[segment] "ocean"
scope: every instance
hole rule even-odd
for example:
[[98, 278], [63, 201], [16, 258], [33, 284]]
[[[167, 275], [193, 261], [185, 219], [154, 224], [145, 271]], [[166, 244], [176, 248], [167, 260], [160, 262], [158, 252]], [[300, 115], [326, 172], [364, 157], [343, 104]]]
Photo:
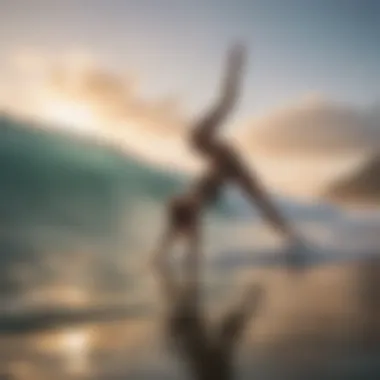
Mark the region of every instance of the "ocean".
[[[149, 257], [163, 229], [165, 203], [169, 197], [182, 191], [191, 179], [188, 175], [153, 166], [139, 158], [98, 141], [80, 138], [2, 115], [0, 124], [0, 379], [138, 379], [181, 378], [185, 375], [175, 356], [164, 348], [160, 323], [160, 299], [154, 277], [149, 268]], [[260, 216], [234, 189], [227, 189], [222, 200], [206, 216], [204, 248], [206, 267], [203, 285], [211, 314], [235, 299], [248, 282], [259, 282], [265, 287], [267, 299], [257, 318], [253, 321], [244, 340], [237, 370], [241, 378], [278, 379], [378, 379], [380, 372], [379, 355], [380, 267], [377, 255], [380, 225], [376, 218], [368, 219], [325, 202], [306, 202], [277, 196], [275, 201], [283, 211], [316, 247], [308, 253], [308, 266], [302, 275], [294, 275], [283, 268], [281, 255], [283, 248], [261, 221]]]

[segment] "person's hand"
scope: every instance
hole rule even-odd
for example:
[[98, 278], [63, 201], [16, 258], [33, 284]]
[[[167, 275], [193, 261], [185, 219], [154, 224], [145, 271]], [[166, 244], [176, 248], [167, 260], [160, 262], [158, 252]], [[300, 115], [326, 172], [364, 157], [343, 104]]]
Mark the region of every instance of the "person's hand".
[[247, 49], [244, 43], [236, 41], [235, 43], [231, 45], [229, 49], [227, 54], [228, 58], [228, 63], [229, 67], [232, 72], [240, 72], [245, 64], [247, 59]]
[[236, 43], [231, 45], [227, 53], [227, 57], [226, 80], [224, 84], [224, 89], [225, 99], [228, 99], [230, 101], [235, 100], [240, 90], [242, 78], [244, 73], [247, 59], [247, 51], [246, 46], [242, 43]]

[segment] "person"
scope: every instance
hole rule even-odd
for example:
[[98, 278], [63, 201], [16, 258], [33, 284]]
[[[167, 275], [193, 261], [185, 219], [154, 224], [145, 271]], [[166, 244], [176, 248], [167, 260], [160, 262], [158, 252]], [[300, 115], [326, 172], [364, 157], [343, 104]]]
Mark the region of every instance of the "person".
[[[187, 192], [172, 199], [167, 210], [167, 225], [162, 237], [155, 259], [160, 260], [170, 245], [179, 239], [192, 240], [193, 235], [198, 233], [202, 213], [206, 207], [214, 203], [218, 198], [222, 187], [228, 183], [232, 183], [240, 187], [253, 204], [257, 205], [270, 225], [290, 242], [290, 246], [303, 246], [302, 240], [276, 208], [266, 190], [256, 174], [248, 169], [241, 160], [238, 153], [228, 144], [219, 140], [216, 135], [218, 129], [235, 107], [240, 92], [243, 70], [246, 59], [246, 52], [243, 45], [236, 44], [232, 46], [227, 57], [226, 77], [222, 83], [222, 87], [220, 91], [221, 96], [213, 107], [207, 112], [205, 116], [195, 123], [189, 138], [192, 148], [207, 161], [207, 170], [195, 181]], [[300, 250], [289, 249], [288, 254], [288, 262], [293, 264], [300, 260], [294, 254], [299, 255]]]
[[200, 263], [199, 241], [194, 240], [192, 245], [185, 257], [184, 264], [184, 277], [181, 282], [176, 279], [166, 257], [155, 266], [159, 281], [159, 287], [168, 307], [165, 319], [165, 333], [171, 346], [182, 359], [189, 374], [196, 380], [229, 380], [234, 378], [234, 362], [237, 346], [241, 340], [248, 324], [261, 307], [263, 295], [263, 289], [257, 284], [250, 286], [239, 303], [228, 310], [216, 324], [207, 323], [201, 304], [199, 271]]

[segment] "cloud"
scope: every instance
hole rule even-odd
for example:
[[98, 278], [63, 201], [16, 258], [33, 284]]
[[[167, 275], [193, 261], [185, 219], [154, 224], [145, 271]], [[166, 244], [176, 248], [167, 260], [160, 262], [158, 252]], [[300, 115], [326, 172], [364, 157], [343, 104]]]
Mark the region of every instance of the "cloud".
[[[3, 71], [10, 80], [8, 88], [4, 92], [8, 94], [7, 99], [1, 102], [0, 107], [11, 113], [25, 116], [51, 123], [76, 119], [80, 122], [86, 122], [86, 118], [90, 118], [87, 124], [91, 124], [90, 132], [111, 140], [115, 143], [157, 163], [187, 168], [194, 167], [196, 160], [183, 142], [187, 129], [187, 118], [180, 106], [180, 100], [172, 95], [149, 99], [142, 96], [139, 90], [139, 79], [134, 75], [125, 75], [109, 68], [97, 58], [85, 53], [76, 51], [53, 55], [46, 52], [40, 52], [29, 49], [21, 49], [11, 54], [7, 70]], [[79, 125], [71, 129], [81, 130]]]
[[250, 148], [259, 154], [286, 157], [290, 156], [318, 158], [357, 154], [374, 150], [380, 150], [380, 113], [374, 108], [360, 109], [352, 106], [335, 103], [315, 96], [302, 99], [296, 103], [273, 112], [267, 116], [249, 123], [242, 136]]
[[[102, 67], [99, 63], [83, 64], [78, 63], [73, 65], [68, 61], [61, 61], [60, 63], [51, 66], [47, 79], [47, 85], [52, 95], [59, 93], [60, 95], [79, 102], [84, 101], [95, 110], [97, 115], [112, 127], [112, 121], [116, 123], [128, 119], [138, 122], [142, 130], [156, 134], [175, 135], [180, 132], [180, 127], [183, 122], [174, 99], [166, 98], [159, 100], [149, 101], [140, 97], [134, 80], [126, 80]], [[155, 127], [151, 126], [154, 122]]]
[[380, 150], [380, 111], [375, 108], [359, 108], [332, 102], [317, 96], [310, 96], [271, 112], [267, 116], [245, 122], [236, 138], [236, 143], [251, 163], [256, 163], [258, 170], [265, 180], [275, 189], [292, 194], [321, 196], [328, 185], [355, 169], [373, 152]]

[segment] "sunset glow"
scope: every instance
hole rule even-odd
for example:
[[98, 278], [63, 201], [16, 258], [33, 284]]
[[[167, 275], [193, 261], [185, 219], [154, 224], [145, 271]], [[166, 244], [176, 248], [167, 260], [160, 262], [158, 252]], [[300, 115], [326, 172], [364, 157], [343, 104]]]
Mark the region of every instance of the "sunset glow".
[[54, 102], [48, 103], [41, 116], [46, 121], [67, 128], [75, 130], [91, 131], [95, 130], [97, 125], [96, 118], [94, 114], [90, 108], [85, 105], [78, 103], [66, 101], [56, 101]]

